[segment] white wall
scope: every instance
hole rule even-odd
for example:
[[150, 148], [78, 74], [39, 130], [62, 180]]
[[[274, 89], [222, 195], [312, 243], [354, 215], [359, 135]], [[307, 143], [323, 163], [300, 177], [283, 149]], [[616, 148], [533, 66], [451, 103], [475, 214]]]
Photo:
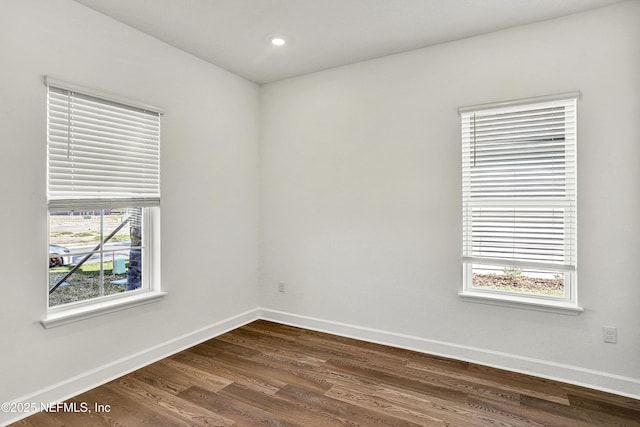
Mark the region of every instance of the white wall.
[[[640, 254], [640, 1], [632, 1], [574, 16], [467, 39], [265, 85], [261, 89], [261, 272], [260, 301], [266, 317], [301, 325], [411, 347], [579, 383], [640, 397], [640, 309], [640, 270], [636, 269]], [[575, 90], [583, 92], [578, 105], [579, 301], [586, 312], [573, 316], [463, 302], [457, 294], [461, 286], [461, 160], [458, 106], [565, 92]], [[602, 343], [601, 326], [618, 326], [618, 345]], [[279, 281], [285, 281], [285, 293], [278, 292]]]
[[[258, 127], [259, 87], [69, 0], [3, 0], [0, 6], [0, 217], [0, 258], [2, 262], [0, 285], [3, 305], [0, 314], [0, 403], [32, 395], [38, 398], [60, 398], [59, 392], [75, 392], [124, 368], [147, 362], [162, 352], [246, 320], [243, 314], [258, 307]], [[42, 81], [44, 74], [81, 85], [118, 94], [163, 108], [166, 114], [162, 117], [162, 286], [169, 294], [159, 302], [47, 330], [39, 324], [46, 312], [47, 259], [46, 168], [46, 88]], [[0, 414], [1, 423], [12, 414]], [[52, 386], [54, 394], [43, 393]]]

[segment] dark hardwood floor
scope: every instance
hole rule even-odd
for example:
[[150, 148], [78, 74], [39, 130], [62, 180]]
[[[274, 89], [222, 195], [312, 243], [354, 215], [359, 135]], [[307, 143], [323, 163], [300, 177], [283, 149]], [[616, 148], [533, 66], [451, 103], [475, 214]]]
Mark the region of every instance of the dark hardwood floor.
[[635, 426], [640, 426], [640, 401], [575, 386], [458, 361], [262, 321], [256, 321], [87, 392], [67, 402], [81, 412], [84, 404], [92, 413], [49, 412], [37, 414], [14, 424], [32, 426], [383, 426]]

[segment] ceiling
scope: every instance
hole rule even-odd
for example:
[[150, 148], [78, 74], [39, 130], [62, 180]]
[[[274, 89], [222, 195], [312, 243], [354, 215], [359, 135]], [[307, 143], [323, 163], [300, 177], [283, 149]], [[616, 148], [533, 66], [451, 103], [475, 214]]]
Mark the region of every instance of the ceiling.
[[[615, 3], [621, 0], [74, 0], [187, 52], [257, 83], [265, 83], [369, 59], [566, 15]], [[288, 42], [283, 46], [273, 46], [270, 41], [273, 36], [280, 36]]]

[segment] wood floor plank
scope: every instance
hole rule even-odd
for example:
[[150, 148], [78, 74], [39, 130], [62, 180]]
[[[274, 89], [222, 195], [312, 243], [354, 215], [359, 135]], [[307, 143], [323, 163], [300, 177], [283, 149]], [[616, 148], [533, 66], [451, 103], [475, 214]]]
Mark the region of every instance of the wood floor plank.
[[640, 426], [640, 401], [577, 386], [473, 364], [265, 321], [255, 321], [77, 396], [67, 402], [107, 405], [111, 410], [86, 413], [54, 412], [36, 414], [15, 424], [34, 427], [165, 426], [280, 426], [284, 427], [347, 426], [449, 426], [472, 427], [495, 426], [556, 426], [561, 427]]
[[351, 424], [367, 426], [385, 426], [408, 427], [417, 427], [423, 425], [396, 416], [389, 411], [385, 411], [383, 408], [372, 406], [355, 405], [351, 403], [322, 394], [315, 393], [311, 391], [290, 385], [288, 385], [278, 392], [276, 395], [297, 405], [301, 405], [306, 411], [310, 411], [322, 414], [330, 414], [331, 417], [340, 420], [345, 424]]
[[[289, 351], [301, 354], [312, 354], [325, 360], [332, 358], [335, 359], [342, 359], [366, 362], [367, 359], [364, 353], [359, 350], [357, 346], [350, 346], [346, 347], [339, 342], [327, 341], [323, 341], [316, 336], [314, 331], [310, 331], [309, 336], [294, 334], [291, 336], [285, 336], [282, 334], [267, 335], [268, 332], [265, 333], [266, 337], [265, 340], [276, 343]], [[292, 327], [286, 326], [287, 330], [291, 330]], [[342, 339], [342, 337], [336, 337], [336, 339]]]
[[[273, 394], [292, 381], [296, 381], [305, 382], [307, 387], [314, 388], [318, 388], [325, 391], [329, 386], [321, 382], [316, 383], [305, 379], [301, 376], [275, 367], [268, 364], [261, 360], [257, 361], [246, 360], [240, 356], [220, 355], [215, 360], [221, 365], [223, 365], [240, 377], [246, 372], [250, 372], [253, 379], [258, 381], [262, 384], [267, 384], [274, 390]], [[245, 385], [252, 386], [248, 381], [245, 381]], [[242, 384], [242, 381], [237, 382]]]
[[240, 352], [233, 354], [218, 354], [216, 360], [227, 365], [231, 369], [236, 369], [243, 372], [250, 370], [254, 375], [272, 383], [280, 389], [285, 385], [290, 383], [294, 383], [311, 390], [326, 391], [332, 384], [326, 381], [310, 376], [304, 374], [304, 369], [301, 369], [300, 365], [289, 363], [281, 363], [265, 357], [261, 357], [254, 360], [252, 356], [246, 357]]
[[275, 415], [280, 419], [299, 426], [343, 426], [346, 424], [332, 414], [323, 414], [310, 410], [299, 403], [294, 403], [288, 400], [280, 398], [277, 394], [273, 396], [266, 395], [244, 386], [237, 384], [232, 384], [221, 391], [220, 395], [237, 400]]
[[395, 372], [385, 372], [343, 361], [331, 360], [326, 363], [336, 369], [343, 371], [362, 378], [366, 378], [372, 383], [382, 384], [388, 386], [393, 386], [398, 388], [411, 390], [419, 392], [429, 396], [437, 396], [453, 402], [462, 402], [466, 401], [466, 395], [464, 392], [450, 388], [431, 384], [415, 379], [395, 375]]
[[426, 425], [442, 426], [449, 425], [441, 418], [424, 412], [424, 402], [420, 402], [417, 407], [413, 407], [405, 401], [399, 404], [393, 401], [376, 396], [376, 392], [362, 392], [353, 388], [355, 387], [345, 388], [339, 386], [335, 386], [326, 393], [326, 396], [336, 400], [348, 403], [353, 406], [370, 410], [387, 413], [397, 418], [420, 425]]
[[191, 382], [192, 380], [172, 367], [165, 364], [156, 363], [158, 364], [153, 364], [134, 372], [130, 375], [138, 379], [174, 395], [191, 386]]
[[464, 374], [443, 370], [437, 371], [424, 369], [420, 369], [420, 365], [408, 363], [405, 366], [400, 363], [391, 363], [383, 365], [376, 362], [365, 365], [369, 368], [384, 372], [388, 371], [392, 371], [394, 376], [418, 380], [429, 384], [447, 389], [460, 391], [466, 394], [488, 397], [492, 399], [508, 402], [519, 402], [522, 390], [510, 389], [497, 382], [479, 381], [475, 378], [469, 377], [468, 373]]
[[558, 382], [551, 380], [523, 374], [519, 374], [490, 367], [474, 364], [469, 364], [468, 374], [473, 378], [496, 381], [506, 386], [511, 386], [527, 391], [523, 394], [530, 394], [544, 396], [543, 398], [560, 402], [568, 402], [567, 392]]
[[[112, 395], [116, 397], [113, 404], [113, 410], [109, 413], [109, 417], [114, 417], [121, 426], [149, 426], [166, 427], [173, 426], [180, 427], [189, 425], [188, 422], [177, 415], [166, 411], [156, 403], [156, 400], [143, 397], [136, 393], [123, 387], [121, 383], [112, 382], [102, 386]], [[71, 421], [75, 421], [74, 417], [69, 417]]]
[[283, 342], [274, 340], [273, 337], [265, 336], [260, 333], [252, 333], [248, 336], [242, 333], [243, 331], [236, 330], [216, 338], [228, 342], [232, 342], [243, 346], [258, 349], [261, 353], [260, 357], [267, 355], [285, 361], [290, 361], [318, 366], [325, 362], [326, 358], [320, 358], [314, 353], [311, 354], [297, 351], [287, 345], [283, 345]]
[[478, 388], [482, 388], [487, 387], [491, 390], [500, 390], [504, 393], [510, 396], [526, 394], [526, 395], [556, 402], [560, 404], [569, 405], [568, 397], [566, 392], [559, 393], [557, 390], [552, 394], [526, 387], [524, 383], [507, 384], [505, 381], [501, 380], [499, 376], [493, 376], [489, 378], [471, 375], [468, 371], [464, 372], [460, 372], [432, 365], [410, 362], [407, 366], [414, 369], [444, 376], [463, 383], [467, 381], [473, 384]]
[[[192, 365], [183, 363], [172, 359], [164, 359], [148, 366], [154, 368], [153, 372], [160, 379], [173, 381], [177, 383], [174, 387], [182, 390], [195, 385], [206, 387], [211, 390], [216, 391], [232, 383], [233, 381], [219, 376], [211, 374]], [[168, 377], [166, 374], [167, 370], [171, 373]]]
[[180, 393], [179, 396], [187, 401], [200, 406], [206, 408], [234, 421], [239, 426], [270, 426], [297, 427], [297, 424], [287, 421], [276, 415], [234, 398], [230, 398], [218, 393], [209, 390], [194, 386]]
[[624, 418], [634, 419], [640, 421], [640, 409], [636, 408], [631, 408], [623, 404], [612, 403], [604, 400], [571, 393], [569, 395], [569, 399], [571, 406], [602, 412], [609, 414], [615, 414]]
[[179, 421], [180, 425], [199, 426], [212, 426], [227, 427], [233, 425], [233, 421], [199, 406], [190, 404], [182, 399], [152, 385], [135, 378], [135, 375], [131, 374], [111, 382], [111, 387], [118, 387], [119, 391], [134, 394], [136, 399], [141, 398], [145, 401], [153, 404], [153, 408], [164, 414], [169, 414], [175, 420]]
[[448, 425], [470, 427], [481, 427], [487, 424], [476, 419], [473, 412], [468, 407], [467, 402], [451, 402], [446, 400], [424, 395], [414, 391], [370, 385], [356, 384], [351, 383], [344, 386], [336, 386], [327, 392], [327, 395], [339, 400], [366, 407], [373, 406], [383, 407], [393, 412], [401, 418], [408, 418], [417, 423], [422, 420], [423, 425]]
[[214, 374], [231, 381], [233, 383], [237, 383], [253, 387], [266, 393], [275, 394], [283, 384], [279, 386], [272, 383], [274, 382], [254, 374], [250, 372], [245, 372], [222, 363], [219, 363], [205, 355], [200, 355], [190, 351], [186, 351], [170, 357], [174, 360], [187, 364], [191, 364], [201, 370]]
[[538, 414], [542, 414], [546, 417], [559, 416], [569, 419], [581, 426], [621, 426], [636, 427], [640, 426], [640, 419], [619, 418], [615, 413], [607, 413], [595, 411], [568, 405], [562, 405], [552, 401], [536, 398], [529, 396], [523, 396], [520, 405], [533, 408]]

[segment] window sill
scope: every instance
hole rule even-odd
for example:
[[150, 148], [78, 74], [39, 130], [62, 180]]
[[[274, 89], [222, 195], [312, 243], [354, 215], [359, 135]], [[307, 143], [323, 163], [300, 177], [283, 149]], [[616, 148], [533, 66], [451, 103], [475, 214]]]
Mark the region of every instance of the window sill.
[[459, 292], [459, 295], [464, 301], [478, 303], [539, 311], [568, 315], [578, 315], [585, 310], [573, 303], [567, 302], [545, 300], [499, 294], [491, 295], [469, 291]]
[[162, 292], [151, 291], [125, 297], [98, 302], [77, 307], [70, 308], [58, 311], [54, 313], [49, 313], [46, 318], [40, 322], [45, 329], [56, 327], [75, 322], [105, 314], [114, 312], [158, 301], [167, 294]]

